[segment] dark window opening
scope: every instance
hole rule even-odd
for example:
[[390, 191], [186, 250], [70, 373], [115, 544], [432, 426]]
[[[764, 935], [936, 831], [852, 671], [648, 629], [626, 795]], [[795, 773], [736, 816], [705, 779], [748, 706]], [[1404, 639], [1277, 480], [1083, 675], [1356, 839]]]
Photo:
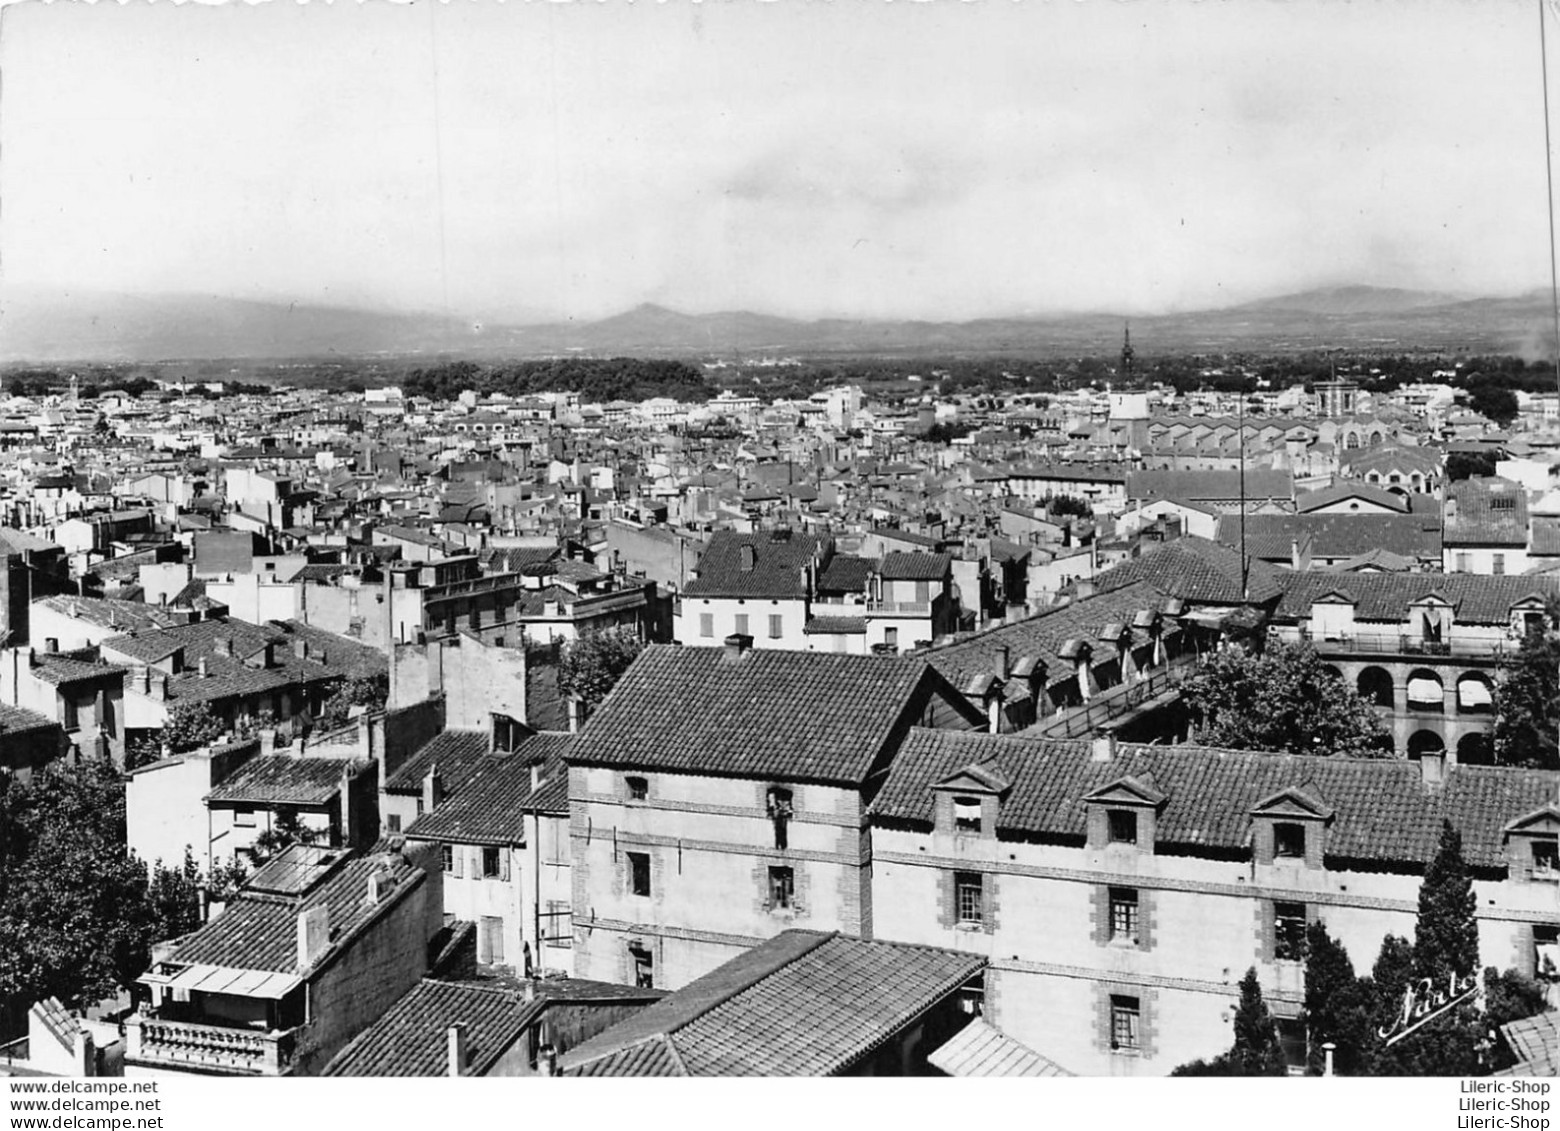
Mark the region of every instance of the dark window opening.
[[771, 909], [790, 909], [794, 904], [794, 871], [791, 867], [777, 866], [768, 868], [769, 905]]
[[1277, 902], [1274, 906], [1275, 919], [1274, 934], [1274, 950], [1275, 958], [1282, 961], [1303, 961], [1305, 953], [1305, 942], [1307, 923], [1306, 907], [1303, 903]]
[[638, 988], [654, 988], [654, 959], [648, 948], [638, 944], [629, 946], [629, 952], [633, 967], [634, 984]]
[[646, 800], [648, 796], [648, 781], [645, 777], [633, 776], [625, 777], [625, 782], [628, 794], [629, 800]]
[[499, 878], [501, 871], [501, 848], [483, 846], [482, 851], [482, 873], [484, 878]]
[[1113, 843], [1134, 844], [1138, 843], [1137, 814], [1129, 810], [1111, 810], [1108, 812], [1109, 840]]
[[1274, 856], [1282, 858], [1304, 858], [1306, 843], [1305, 826], [1289, 822], [1281, 822], [1274, 825]]
[[629, 852], [627, 856], [630, 870], [631, 892], [634, 896], [647, 897], [651, 896], [651, 878], [650, 859], [647, 853]]
[[1541, 872], [1552, 872], [1560, 870], [1560, 840], [1552, 839], [1534, 839], [1531, 846], [1534, 870]]
[[766, 811], [773, 824], [774, 830], [774, 843], [776, 848], [783, 850], [788, 848], [788, 825], [794, 814], [792, 790], [777, 786], [768, 788], [766, 796]]

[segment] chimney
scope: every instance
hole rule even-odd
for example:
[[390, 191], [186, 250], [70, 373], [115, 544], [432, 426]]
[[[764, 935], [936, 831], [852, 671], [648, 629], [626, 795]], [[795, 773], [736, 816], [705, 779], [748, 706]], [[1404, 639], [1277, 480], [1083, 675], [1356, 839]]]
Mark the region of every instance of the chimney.
[[542, 775], [543, 763], [539, 761], [530, 766], [530, 773], [531, 791], [534, 793], [540, 786], [543, 780]]
[[322, 955], [329, 943], [329, 908], [325, 905], [318, 905], [297, 913], [297, 964], [300, 971], [307, 969]]
[[307, 659], [309, 656], [309, 646], [306, 640], [295, 640], [293, 643], [293, 649], [295, 657], [299, 659]]
[[444, 795], [444, 789], [443, 782], [436, 765], [432, 765], [423, 779], [422, 790], [424, 812], [431, 812], [442, 802]]
[[1096, 732], [1091, 741], [1091, 761], [1099, 763], [1109, 763], [1115, 758], [1117, 741], [1114, 731], [1102, 730]]
[[208, 677], [208, 659], [203, 657], [198, 660], [198, 673], [200, 678], [204, 679]]
[[232, 657], [232, 638], [225, 636], [218, 636], [213, 639], [213, 650], [216, 655], [227, 657]]
[[737, 660], [753, 648], [753, 636], [746, 634], [734, 633], [724, 638], [724, 652], [726, 660]]
[[1296, 571], [1301, 571], [1301, 560], [1299, 543], [1298, 539], [1291, 539], [1291, 568]]
[[92, 1036], [77, 1021], [77, 1029], [73, 1032], [72, 1065], [75, 1074], [90, 1076], [97, 1076], [95, 1046]]
[[1010, 677], [1010, 648], [1006, 645], [1000, 645], [997, 651], [997, 666], [996, 675], [998, 679], [1005, 681]]
[[447, 1031], [447, 1053], [448, 1075], [454, 1077], [463, 1075], [466, 1065], [466, 1025], [459, 1023], [450, 1025]]
[[46, 637], [44, 641], [44, 652], [47, 654], [56, 654], [59, 650], [59, 643], [58, 638]]
[[368, 876], [367, 887], [367, 902], [371, 905], [376, 905], [383, 900], [394, 886], [395, 882], [393, 874], [386, 870], [376, 870]]
[[1445, 776], [1445, 770], [1446, 756], [1444, 751], [1435, 751], [1422, 754], [1420, 758], [1420, 764], [1422, 781], [1425, 785], [1434, 787], [1442, 784]]

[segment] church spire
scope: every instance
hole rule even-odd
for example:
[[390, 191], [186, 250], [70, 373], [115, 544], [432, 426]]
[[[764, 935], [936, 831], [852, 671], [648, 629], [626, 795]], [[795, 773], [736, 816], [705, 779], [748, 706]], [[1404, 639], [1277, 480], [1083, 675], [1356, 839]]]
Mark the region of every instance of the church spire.
[[1121, 379], [1124, 384], [1129, 384], [1133, 377], [1133, 361], [1135, 352], [1130, 342], [1130, 323], [1125, 323], [1124, 328], [1124, 339], [1121, 354]]

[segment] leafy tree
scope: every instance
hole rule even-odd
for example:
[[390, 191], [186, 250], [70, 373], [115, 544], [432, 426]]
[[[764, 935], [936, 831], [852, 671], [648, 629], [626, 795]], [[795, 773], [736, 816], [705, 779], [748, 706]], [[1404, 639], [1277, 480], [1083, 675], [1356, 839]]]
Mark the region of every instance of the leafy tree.
[[1560, 745], [1557, 741], [1557, 730], [1560, 726], [1560, 640], [1552, 631], [1530, 631], [1525, 635], [1520, 648], [1513, 656], [1503, 658], [1493, 696], [1494, 719], [1493, 750], [1495, 760], [1500, 764], [1552, 769], [1560, 768]]
[[1048, 496], [1044, 501], [1044, 507], [1053, 519], [1070, 516], [1093, 519], [1093, 507], [1085, 500], [1066, 495], [1058, 496]]
[[558, 663], [558, 686], [563, 695], [578, 698], [587, 714], [597, 707], [645, 646], [637, 631], [628, 625], [614, 628], [584, 635], [564, 646]]
[[170, 869], [159, 859], [152, 869], [148, 892], [154, 926], [153, 939], [158, 940], [176, 938], [189, 933], [200, 925], [200, 891], [203, 881], [191, 849], [187, 847], [182, 865]]
[[1446, 461], [1446, 473], [1448, 482], [1455, 482], [1472, 478], [1495, 476], [1497, 457], [1492, 453], [1481, 452], [1477, 453], [1458, 451], [1449, 454]]
[[1485, 382], [1476, 386], [1469, 395], [1468, 404], [1470, 410], [1487, 418], [1503, 428], [1510, 424], [1518, 416], [1519, 406], [1516, 394], [1509, 388], [1501, 387]]
[[1234, 1043], [1230, 1050], [1211, 1060], [1197, 1060], [1172, 1070], [1172, 1076], [1270, 1076], [1285, 1075], [1287, 1070], [1275, 1025], [1263, 999], [1255, 967], [1249, 969], [1240, 984], [1240, 999], [1234, 1018]]
[[1373, 707], [1347, 686], [1337, 673], [1327, 668], [1309, 646], [1274, 645], [1261, 655], [1233, 649], [1213, 655], [1183, 686], [1183, 700], [1200, 724], [1199, 740], [1211, 745], [1279, 752], [1371, 757], [1390, 756], [1390, 736]]
[[1325, 1043], [1332, 1042], [1335, 1046], [1333, 1067], [1336, 1074], [1350, 1076], [1364, 1074], [1373, 1040], [1372, 1032], [1373, 994], [1370, 981], [1358, 978], [1345, 948], [1329, 934], [1324, 924], [1314, 921], [1307, 928], [1304, 1015], [1308, 1038], [1308, 1071], [1316, 1076], [1325, 1069]]
[[52, 994], [68, 1005], [80, 1005], [110, 995], [145, 968], [156, 917], [148, 900], [146, 868], [126, 851], [124, 795], [120, 777], [110, 764], [91, 762], [75, 766], [57, 763], [34, 775], [27, 784], [0, 774], [0, 883], [0, 1004], [13, 1020], [34, 1002]]
[[162, 739], [173, 753], [181, 753], [201, 748], [220, 738], [227, 730], [222, 720], [213, 714], [206, 703], [185, 700], [176, 702], [170, 711], [162, 733]]
[[381, 673], [372, 676], [356, 677], [346, 680], [321, 706], [320, 724], [328, 729], [344, 725], [350, 720], [352, 707], [366, 707], [372, 710], [383, 708], [388, 699], [389, 687], [387, 674]]
[[311, 845], [326, 836], [324, 832], [304, 823], [297, 811], [289, 808], [280, 808], [277, 813], [276, 819], [262, 832], [256, 836], [250, 847], [245, 851], [257, 868], [263, 865], [293, 844]]
[[[1505, 1024], [1545, 1012], [1549, 1008], [1545, 985], [1511, 968], [1502, 973], [1493, 966], [1484, 971], [1485, 1018], [1489, 1031], [1496, 1032]], [[1503, 1040], [1496, 1043], [1491, 1067], [1497, 1070], [1508, 1067], [1515, 1062], [1515, 1057]]]

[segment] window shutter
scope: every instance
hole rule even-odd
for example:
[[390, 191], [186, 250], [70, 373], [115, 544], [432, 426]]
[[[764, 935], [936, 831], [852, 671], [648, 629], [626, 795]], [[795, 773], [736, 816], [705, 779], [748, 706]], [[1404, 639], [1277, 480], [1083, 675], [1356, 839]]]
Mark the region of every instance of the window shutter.
[[510, 881], [510, 859], [513, 852], [507, 848], [500, 848], [500, 858], [499, 877], [501, 881], [506, 882]]
[[457, 845], [452, 847], [452, 875], [457, 878], [463, 877], [464, 872], [464, 867], [465, 847]]

